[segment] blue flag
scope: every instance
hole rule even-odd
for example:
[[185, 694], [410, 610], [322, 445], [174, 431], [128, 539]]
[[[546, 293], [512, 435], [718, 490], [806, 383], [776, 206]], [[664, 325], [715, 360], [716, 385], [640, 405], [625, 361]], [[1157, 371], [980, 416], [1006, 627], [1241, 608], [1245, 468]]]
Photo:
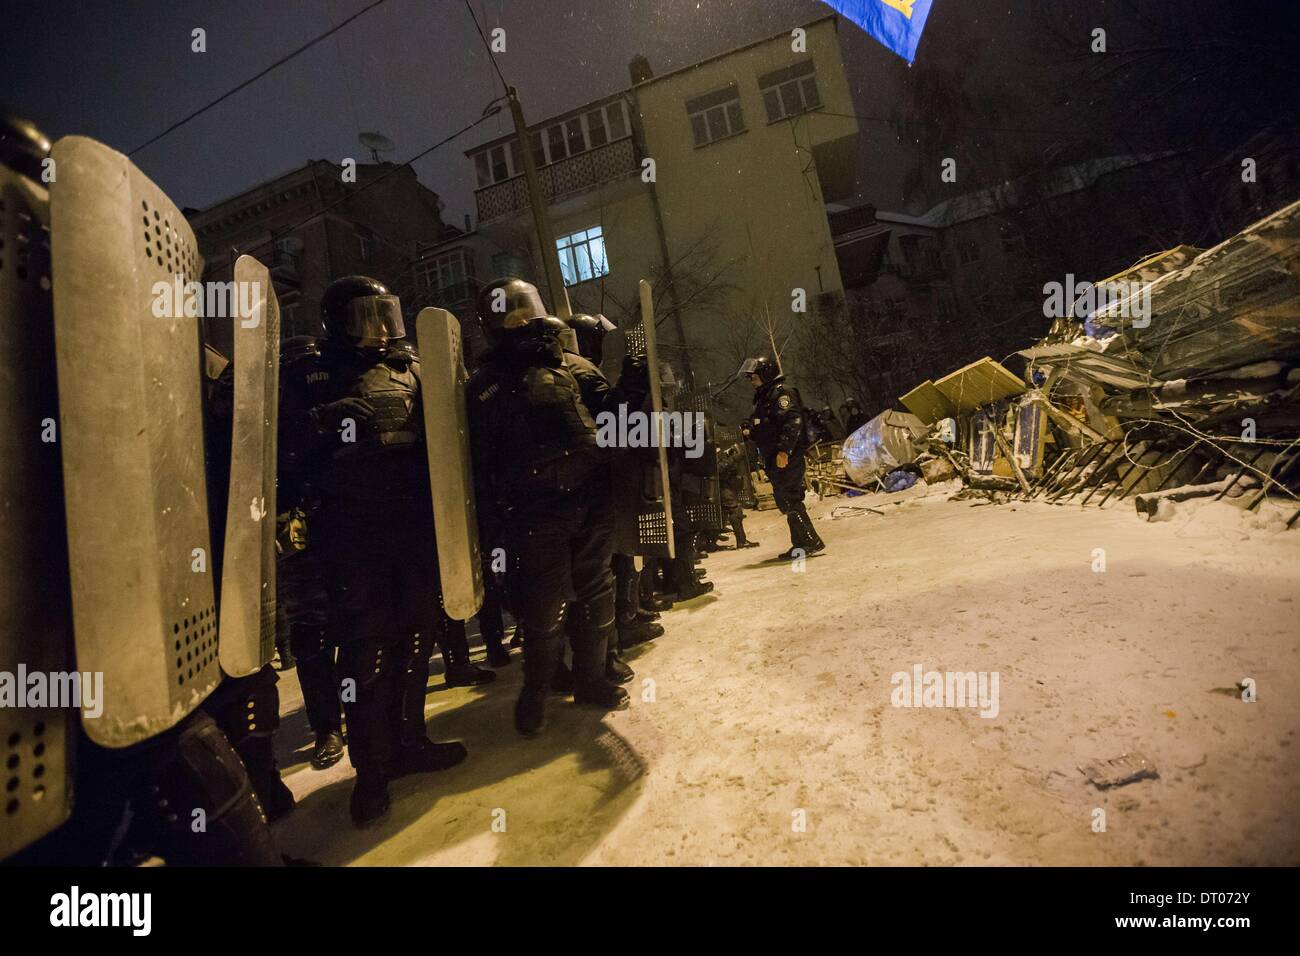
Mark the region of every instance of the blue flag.
[[888, 48], [911, 63], [914, 59], [933, 0], [822, 0], [828, 5], [859, 26]]

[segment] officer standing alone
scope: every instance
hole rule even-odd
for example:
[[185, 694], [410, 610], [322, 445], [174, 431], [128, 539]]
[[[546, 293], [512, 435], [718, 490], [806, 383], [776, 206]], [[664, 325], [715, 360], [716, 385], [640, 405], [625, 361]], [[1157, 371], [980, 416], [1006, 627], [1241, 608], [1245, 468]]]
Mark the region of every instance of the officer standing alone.
[[760, 449], [778, 508], [786, 516], [791, 536], [792, 547], [779, 556], [783, 561], [821, 552], [826, 547], [815, 529], [803, 503], [804, 493], [805, 453], [808, 443], [806, 422], [797, 390], [785, 382], [784, 376], [775, 362], [765, 355], [744, 361], [739, 374], [748, 377], [755, 390], [755, 404], [749, 418], [742, 426], [742, 432], [753, 439]]

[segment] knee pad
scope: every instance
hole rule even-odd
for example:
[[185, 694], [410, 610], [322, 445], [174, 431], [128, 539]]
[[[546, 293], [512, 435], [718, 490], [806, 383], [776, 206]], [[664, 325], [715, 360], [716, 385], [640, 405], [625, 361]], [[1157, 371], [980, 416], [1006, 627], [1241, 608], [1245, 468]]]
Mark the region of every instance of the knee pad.
[[180, 725], [178, 734], [158, 752], [142, 792], [131, 801], [153, 849], [174, 865], [277, 865], [280, 861], [243, 763], [228, 740], [208, 714], [198, 710]]

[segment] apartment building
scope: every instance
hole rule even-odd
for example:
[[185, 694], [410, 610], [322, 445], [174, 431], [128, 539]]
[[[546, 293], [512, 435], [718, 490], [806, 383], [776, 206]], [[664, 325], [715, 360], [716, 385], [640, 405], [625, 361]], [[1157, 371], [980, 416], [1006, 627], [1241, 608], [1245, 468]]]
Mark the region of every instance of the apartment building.
[[[858, 126], [840, 51], [837, 18], [832, 15], [656, 77], [644, 56], [631, 60], [630, 87], [529, 125], [529, 139], [555, 235], [566, 290], [575, 311], [601, 312], [624, 325], [637, 321], [637, 284], [644, 277], [655, 282], [661, 344], [679, 376], [696, 385], [724, 380], [734, 372], [744, 348], [762, 343], [764, 322], [814, 322], [818, 307], [844, 296], [825, 204], [853, 196]], [[476, 178], [477, 233], [494, 248], [492, 272], [521, 271], [540, 283], [543, 276], [515, 137], [503, 136], [466, 151]]]

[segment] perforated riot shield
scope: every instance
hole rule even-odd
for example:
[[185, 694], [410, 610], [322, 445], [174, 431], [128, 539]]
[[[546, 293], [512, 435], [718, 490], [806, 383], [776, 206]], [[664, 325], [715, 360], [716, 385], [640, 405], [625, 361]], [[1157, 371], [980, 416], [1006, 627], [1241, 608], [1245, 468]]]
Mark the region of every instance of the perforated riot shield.
[[69, 591], [57, 423], [58, 416], [49, 259], [48, 196], [40, 185], [0, 165], [0, 327], [5, 330], [5, 345], [0, 351], [0, 525], [0, 670], [13, 681], [14, 699], [0, 701], [0, 759], [6, 769], [0, 821], [0, 861], [57, 828], [69, 815], [72, 796], [70, 760], [74, 729], [73, 710], [48, 697], [36, 703], [26, 694], [27, 674], [68, 673], [72, 667]]
[[425, 307], [416, 317], [421, 363], [421, 390], [431, 482], [440, 581], [445, 611], [454, 619], [464, 621], [475, 615], [482, 604], [484, 589], [480, 556], [464, 387], [467, 377], [463, 361], [461, 330], [458, 320], [447, 310]]
[[220, 680], [207, 508], [201, 405], [201, 342], [196, 298], [201, 262], [190, 227], [172, 202], [123, 155], [84, 137], [65, 137], [52, 147], [57, 171], [51, 202], [55, 334], [74, 629], [78, 669], [104, 674], [102, 713], [96, 718], [82, 708], [85, 731], [98, 743], [117, 748], [138, 742], [174, 725], [199, 704]]
[[710, 391], [706, 388], [697, 391], [680, 393], [675, 404], [683, 417], [692, 416], [691, 427], [699, 444], [700, 455], [692, 458], [689, 452], [683, 460], [678, 489], [679, 507], [684, 514], [690, 531], [715, 534], [723, 530], [723, 522], [714, 403]]
[[[661, 440], [653, 458], [647, 458], [641, 449], [619, 449], [614, 458], [613, 483], [617, 504], [614, 536], [616, 553], [675, 558], [667, 449]], [[663, 409], [651, 288], [649, 281], [640, 280], [641, 323], [627, 331], [625, 339], [626, 355], [645, 355], [647, 361], [651, 396], [651, 411], [661, 422]], [[657, 428], [654, 433], [663, 436], [667, 429]]]
[[246, 254], [235, 262], [232, 320], [234, 389], [229, 485], [219, 600], [219, 659], [222, 671], [234, 678], [256, 673], [273, 659], [275, 647], [275, 526], [280, 320], [278, 303], [267, 267]]

